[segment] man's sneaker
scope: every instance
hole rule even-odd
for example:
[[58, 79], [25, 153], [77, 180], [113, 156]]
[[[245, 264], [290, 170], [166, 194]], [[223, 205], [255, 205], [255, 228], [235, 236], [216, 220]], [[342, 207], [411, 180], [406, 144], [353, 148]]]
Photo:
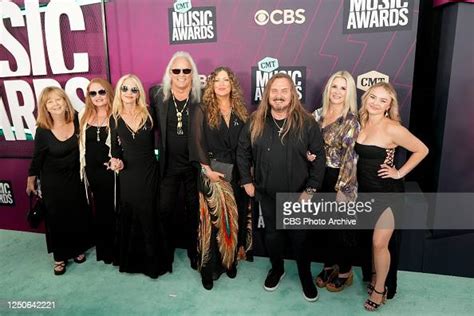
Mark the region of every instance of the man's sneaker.
[[273, 291], [277, 289], [281, 280], [285, 275], [285, 274], [284, 270], [279, 271], [271, 269], [268, 274], [265, 281], [264, 285], [264, 289], [268, 291]]
[[311, 278], [310, 280], [306, 282], [302, 282], [303, 294], [304, 298], [308, 301], [310, 302], [314, 302], [319, 299], [318, 291]]

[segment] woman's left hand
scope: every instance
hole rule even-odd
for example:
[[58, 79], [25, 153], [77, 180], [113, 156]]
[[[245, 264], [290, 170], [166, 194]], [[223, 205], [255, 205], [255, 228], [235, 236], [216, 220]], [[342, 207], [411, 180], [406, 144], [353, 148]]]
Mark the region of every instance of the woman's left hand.
[[378, 172], [378, 176], [382, 178], [386, 178], [399, 179], [401, 178], [399, 171], [394, 167], [391, 167], [386, 164], [382, 164], [381, 167]]

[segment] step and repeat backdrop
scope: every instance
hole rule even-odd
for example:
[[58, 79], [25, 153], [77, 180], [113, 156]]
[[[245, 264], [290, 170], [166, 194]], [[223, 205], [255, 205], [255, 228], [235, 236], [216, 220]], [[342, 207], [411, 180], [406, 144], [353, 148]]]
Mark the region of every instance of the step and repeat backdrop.
[[188, 51], [196, 62], [202, 83], [216, 66], [225, 65], [233, 69], [240, 81], [250, 112], [257, 107], [267, 82], [275, 73], [286, 72], [292, 77], [299, 95], [307, 110], [312, 111], [320, 106], [322, 90], [329, 76], [340, 69], [350, 71], [356, 80], [359, 96], [371, 85], [379, 81], [390, 81], [398, 91], [403, 121], [408, 123], [410, 108], [418, 18], [419, 0], [280, 0], [241, 1], [221, 0], [112, 0], [108, 1], [82, 0], [17, 0], [10, 2], [1, 1], [0, 51], [0, 228], [27, 230], [25, 217], [28, 201], [25, 191], [27, 171], [33, 148], [37, 99], [44, 87], [54, 85], [64, 87], [77, 110], [82, 109], [85, 89], [91, 78], [109, 76], [113, 85], [123, 74], [134, 73], [141, 79], [147, 92], [151, 86], [159, 84], [170, 57], [177, 51]]

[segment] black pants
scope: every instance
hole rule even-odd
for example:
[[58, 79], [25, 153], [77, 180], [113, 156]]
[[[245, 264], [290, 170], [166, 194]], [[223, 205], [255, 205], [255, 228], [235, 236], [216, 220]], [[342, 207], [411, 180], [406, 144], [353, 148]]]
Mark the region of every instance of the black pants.
[[272, 265], [272, 269], [282, 271], [284, 270], [284, 257], [286, 241], [289, 241], [296, 260], [299, 276], [302, 283], [311, 281], [312, 278], [310, 266], [311, 263], [309, 255], [307, 231], [303, 230], [276, 230], [276, 200], [268, 195], [262, 195], [260, 202], [265, 225], [265, 231], [264, 235], [266, 248]]
[[[170, 249], [170, 258], [173, 259], [175, 246], [177, 237], [184, 237], [187, 243], [187, 253], [190, 260], [197, 261], [197, 234], [199, 210], [199, 202], [197, 186], [197, 170], [191, 168], [191, 170], [169, 176], [165, 176], [161, 181], [160, 190], [160, 218], [162, 221], [166, 236], [169, 241]], [[184, 185], [184, 213], [177, 209], [180, 190], [181, 185]]]
[[[338, 264], [339, 268], [339, 273], [343, 274], [348, 272], [351, 270], [353, 258], [354, 258], [355, 242], [357, 231], [339, 230], [322, 230], [320, 231], [313, 232], [313, 237], [320, 248], [323, 248], [325, 256], [324, 261], [324, 267], [329, 267]], [[334, 168], [326, 167], [325, 174], [321, 191], [327, 193], [336, 193], [335, 188], [339, 176], [340, 168]]]

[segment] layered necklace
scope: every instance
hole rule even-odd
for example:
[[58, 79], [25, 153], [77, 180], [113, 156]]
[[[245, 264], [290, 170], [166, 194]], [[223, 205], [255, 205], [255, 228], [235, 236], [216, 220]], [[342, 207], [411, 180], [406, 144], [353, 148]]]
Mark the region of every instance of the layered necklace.
[[175, 107], [177, 119], [177, 135], [184, 135], [183, 126], [182, 119], [183, 121], [183, 114], [187, 106], [189, 99], [189, 97], [187, 98], [183, 107], [181, 110], [179, 110], [175, 99], [174, 94], [172, 94], [173, 98], [173, 102]]
[[100, 129], [104, 124], [107, 119], [107, 114], [102, 121], [102, 123], [99, 123], [99, 117], [97, 113], [97, 117], [96, 134], [96, 138], [97, 142], [100, 142]]
[[273, 116], [272, 117], [273, 121], [278, 130], [278, 136], [281, 137], [281, 135], [286, 124], [287, 120], [287, 118], [285, 118], [282, 125], [280, 126], [277, 122]]

